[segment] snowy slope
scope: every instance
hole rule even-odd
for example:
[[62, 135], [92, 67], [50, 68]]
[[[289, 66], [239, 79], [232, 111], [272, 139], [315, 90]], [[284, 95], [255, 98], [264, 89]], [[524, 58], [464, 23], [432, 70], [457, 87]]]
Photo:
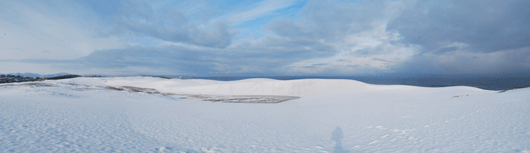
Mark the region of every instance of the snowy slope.
[[[372, 85], [350, 80], [328, 80], [314, 79], [282, 81], [267, 79], [252, 79], [228, 82], [196, 79], [186, 80], [145, 77], [118, 77], [114, 78], [80, 78], [42, 82], [53, 86], [19, 84], [0, 87], [0, 152], [530, 152], [530, 89], [520, 89], [501, 93], [469, 87], [430, 88], [406, 86]], [[273, 95], [296, 96], [301, 98], [273, 104], [221, 103], [154, 94], [128, 92], [106, 89], [107, 86], [117, 87], [124, 86], [151, 88], [167, 93], [222, 95]]]

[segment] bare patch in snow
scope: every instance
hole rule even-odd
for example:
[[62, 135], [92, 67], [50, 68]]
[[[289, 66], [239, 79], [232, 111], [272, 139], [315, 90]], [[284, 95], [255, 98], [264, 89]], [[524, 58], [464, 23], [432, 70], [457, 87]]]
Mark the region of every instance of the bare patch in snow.
[[158, 94], [166, 96], [181, 96], [192, 99], [200, 99], [204, 101], [220, 102], [229, 103], [278, 103], [286, 101], [300, 98], [301, 97], [291, 96], [267, 95], [213, 95], [197, 94], [199, 95], [193, 94], [186, 94], [164, 93], [159, 92], [155, 89], [149, 88], [145, 88], [129, 86], [125, 86], [117, 87], [107, 86], [106, 89], [131, 92], [139, 93], [154, 94]]
[[184, 97], [188, 99], [200, 99], [204, 101], [220, 102], [227, 103], [278, 103], [286, 101], [300, 98], [301, 97], [293, 96], [269, 95], [216, 95], [194, 94], [184, 94], [168, 93], [164, 93], [160, 92], [155, 89], [151, 88], [145, 88], [130, 86], [121, 86], [117, 87], [111, 86], [92, 86], [80, 84], [70, 83], [58, 83], [56, 84], [31, 82], [33, 83], [9, 84], [0, 85], [0, 87], [19, 86], [42, 87], [54, 87], [63, 86], [75, 89], [75, 90], [84, 89], [109, 90], [113, 90], [129, 92], [135, 93], [156, 94], [167, 96], [180, 96]]
[[4, 87], [17, 86], [21, 86], [38, 87], [57, 87], [52, 84], [46, 83], [33, 82], [29, 83], [18, 83], [6, 84], [0, 85], [0, 87]]

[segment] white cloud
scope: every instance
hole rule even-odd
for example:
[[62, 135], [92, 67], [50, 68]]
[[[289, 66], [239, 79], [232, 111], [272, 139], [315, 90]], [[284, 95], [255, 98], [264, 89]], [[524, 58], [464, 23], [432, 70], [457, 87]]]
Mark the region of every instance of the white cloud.
[[[0, 17], [0, 48], [2, 55], [0, 59], [72, 59], [88, 55], [95, 50], [99, 50], [126, 47], [117, 37], [97, 37], [94, 32], [95, 28], [90, 25], [82, 25], [85, 23], [92, 23], [98, 21], [87, 12], [83, 12], [85, 9], [77, 8], [74, 4], [69, 6], [75, 8], [62, 9], [61, 6], [51, 7], [43, 7], [38, 4], [30, 5], [23, 4], [12, 1], [0, 8], [10, 13], [1, 12]], [[78, 20], [86, 20], [82, 22], [78, 22]], [[74, 12], [68, 12], [73, 10], [77, 10]]]
[[322, 73], [327, 71], [330, 72], [346, 74], [364, 74], [378, 72], [383, 72], [388, 73], [393, 72], [392, 67], [408, 60], [417, 53], [418, 53], [421, 47], [417, 45], [408, 45], [397, 42], [400, 38], [398, 33], [386, 31], [385, 25], [381, 25], [373, 29], [353, 34], [346, 36], [343, 41], [329, 44], [341, 52], [334, 56], [330, 57], [305, 60], [289, 65], [291, 70], [307, 73]]
[[[330, 57], [324, 57], [309, 59], [293, 63], [287, 66], [292, 71], [306, 73], [322, 73], [345, 74], [355, 74], [386, 73], [390, 73], [394, 72], [393, 67], [407, 61], [420, 51], [422, 46], [406, 44], [398, 41], [402, 39], [397, 31], [387, 31], [387, 21], [393, 16], [386, 15], [386, 18], [373, 20], [369, 27], [361, 31], [353, 32], [343, 31], [344, 35], [337, 39], [327, 40], [321, 39], [320, 42], [333, 47], [333, 49], [340, 52]], [[385, 14], [393, 14], [399, 13], [399, 9], [394, 9], [394, 11], [389, 11]], [[355, 29], [355, 25], [352, 25], [351, 29]], [[384, 12], [382, 16], [385, 16]]]

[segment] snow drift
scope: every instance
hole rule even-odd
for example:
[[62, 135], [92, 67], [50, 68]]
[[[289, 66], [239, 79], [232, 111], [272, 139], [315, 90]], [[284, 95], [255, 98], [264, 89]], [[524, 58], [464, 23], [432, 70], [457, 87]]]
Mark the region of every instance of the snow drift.
[[[530, 110], [530, 89], [513, 90], [501, 93], [469, 87], [454, 87], [434, 88], [388, 85], [372, 85], [350, 80], [331, 80], [311, 79], [282, 81], [267, 79], [252, 79], [236, 81], [219, 81], [192, 79], [187, 80], [146, 77], [117, 77], [113, 78], [78, 78], [62, 80], [49, 80], [34, 84], [18, 83], [0, 86], [0, 152], [526, 152], [530, 151], [530, 121], [528, 117]], [[185, 95], [232, 96], [295, 96], [300, 98], [273, 104], [224, 103], [192, 99], [184, 99]], [[105, 87], [130, 87], [150, 89], [149, 92], [171, 93], [175, 95], [153, 94], [128, 90], [113, 90]]]

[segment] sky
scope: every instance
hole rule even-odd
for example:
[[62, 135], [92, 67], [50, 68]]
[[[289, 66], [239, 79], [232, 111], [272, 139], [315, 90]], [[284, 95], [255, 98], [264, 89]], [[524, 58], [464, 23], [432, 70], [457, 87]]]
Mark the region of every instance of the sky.
[[0, 1], [0, 73], [28, 73], [50, 74], [63, 72], [85, 75], [91, 74], [108, 75], [172, 75], [195, 76], [463, 76], [526, 77], [530, 75], [530, 9], [530, 0], [503, 1], [499, 0], [434, 0], [428, 1], [406, 0], [335, 0], [248, 0], [244, 1], [164, 0], [71, 0], [52, 0], [46, 1], [20, 0], [16, 1]]

